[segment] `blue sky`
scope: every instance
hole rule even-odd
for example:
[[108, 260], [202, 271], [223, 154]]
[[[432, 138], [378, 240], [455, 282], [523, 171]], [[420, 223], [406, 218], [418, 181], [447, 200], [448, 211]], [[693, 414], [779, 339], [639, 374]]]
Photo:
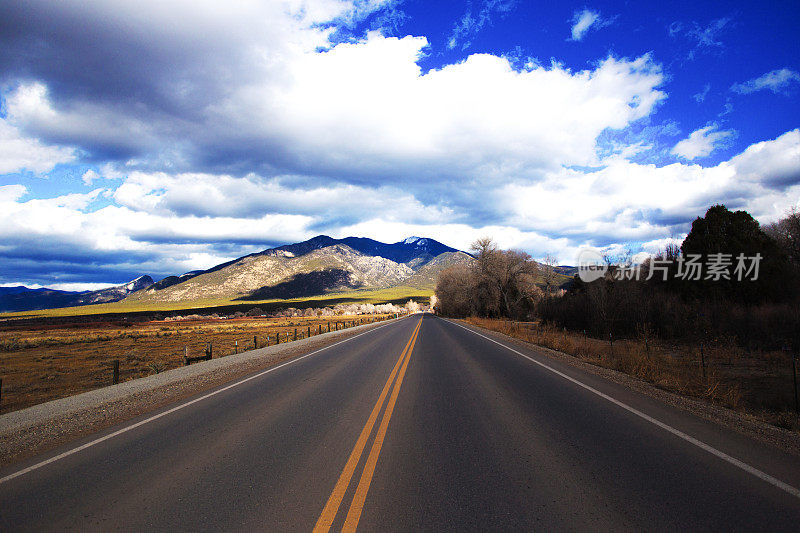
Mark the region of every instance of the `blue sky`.
[[217, 2], [33, 2], [0, 4], [0, 283], [85, 288], [123, 282], [145, 273], [157, 278], [212, 265], [260, 249], [325, 233], [337, 237], [356, 235], [391, 242], [421, 234], [463, 249], [484, 234], [539, 258], [549, 253], [570, 264], [582, 246], [652, 251], [685, 234], [692, 220], [715, 202], [749, 211], [763, 223], [774, 221], [800, 202], [800, 49], [797, 45], [800, 10], [797, 2], [584, 2], [332, 0], [239, 2], [235, 9]]

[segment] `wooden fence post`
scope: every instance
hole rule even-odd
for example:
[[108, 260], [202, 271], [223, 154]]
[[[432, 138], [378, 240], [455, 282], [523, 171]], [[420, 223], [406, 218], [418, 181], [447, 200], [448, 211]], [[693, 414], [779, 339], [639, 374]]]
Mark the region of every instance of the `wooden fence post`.
[[785, 350], [791, 359], [792, 367], [793, 386], [795, 410], [796, 414], [800, 414], [800, 403], [798, 397], [797, 369], [796, 358], [796, 354], [789, 345], [785, 345], [783, 349]]
[[298, 340], [298, 331], [296, 327], [294, 330], [294, 339], [292, 340]]
[[255, 334], [253, 338], [254, 344], [254, 348], [257, 349], [258, 347], [257, 342], [257, 338]]
[[119, 382], [119, 360], [114, 360], [112, 364], [113, 364], [113, 384], [118, 384]]
[[[796, 413], [800, 413], [800, 405], [798, 402], [798, 385], [797, 381], [796, 358], [796, 354], [792, 351], [792, 363], [793, 377], [794, 391], [795, 409]], [[1, 386], [1, 380], [0, 383]]]
[[312, 327], [308, 326], [307, 331], [307, 337], [311, 337], [311, 328]]
[[701, 341], [700, 348], [701, 368], [703, 380], [704, 379], [706, 378], [706, 369], [704, 353], [704, 346], [702, 342]]

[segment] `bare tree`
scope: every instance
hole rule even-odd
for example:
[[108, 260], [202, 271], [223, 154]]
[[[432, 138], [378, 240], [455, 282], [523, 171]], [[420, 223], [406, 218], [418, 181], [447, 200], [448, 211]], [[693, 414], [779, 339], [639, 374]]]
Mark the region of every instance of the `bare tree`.
[[541, 276], [546, 296], [550, 296], [554, 290], [556, 285], [557, 273], [556, 268], [557, 264], [557, 260], [553, 255], [548, 253], [545, 256], [540, 266]]
[[440, 273], [435, 290], [436, 304], [436, 312], [446, 316], [468, 316], [474, 313], [474, 305], [473, 301], [475, 286], [474, 271], [465, 265], [457, 265], [446, 269]]
[[474, 285], [472, 293], [473, 313], [484, 316], [496, 316], [502, 314], [501, 300], [502, 296], [497, 281], [497, 272], [502, 270], [501, 259], [502, 254], [498, 249], [496, 244], [491, 237], [484, 237], [473, 242], [470, 249], [476, 260], [474, 267]]
[[794, 206], [789, 212], [786, 217], [765, 227], [764, 230], [766, 234], [773, 238], [795, 266], [800, 266], [800, 211]]
[[439, 275], [435, 292], [437, 311], [445, 315], [460, 316], [471, 314], [482, 316], [503, 316], [510, 317], [525, 316], [533, 307], [534, 300], [541, 298], [541, 292], [536, 283], [539, 272], [537, 265], [526, 252], [500, 250], [491, 238], [483, 238], [473, 242], [471, 249], [476, 261], [470, 266], [458, 266], [447, 269]]

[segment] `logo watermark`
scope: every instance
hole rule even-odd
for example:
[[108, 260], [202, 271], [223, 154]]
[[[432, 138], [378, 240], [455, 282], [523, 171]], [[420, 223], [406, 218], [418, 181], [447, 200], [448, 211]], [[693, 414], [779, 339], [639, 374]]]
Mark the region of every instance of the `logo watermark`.
[[588, 283], [604, 277], [608, 269], [608, 265], [603, 256], [599, 251], [589, 248], [581, 250], [578, 255], [577, 265], [579, 278], [583, 281]]

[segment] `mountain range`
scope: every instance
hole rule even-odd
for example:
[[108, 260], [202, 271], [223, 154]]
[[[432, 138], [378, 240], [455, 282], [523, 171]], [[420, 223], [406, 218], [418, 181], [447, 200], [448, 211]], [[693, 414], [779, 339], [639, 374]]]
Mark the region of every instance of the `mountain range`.
[[124, 284], [95, 291], [65, 291], [47, 288], [41, 288], [31, 289], [24, 286], [0, 287], [0, 312], [35, 310], [96, 304], [120, 301], [130, 294], [153, 285], [153, 280], [150, 276], [144, 275]]
[[155, 282], [148, 276], [141, 276], [126, 284], [97, 291], [70, 292], [51, 289], [29, 289], [25, 287], [0, 287], [0, 311], [19, 311], [94, 304], [120, 301], [173, 303], [204, 300], [253, 301], [259, 300], [295, 298], [366, 289], [385, 289], [402, 286], [432, 292], [439, 272], [452, 265], [471, 262], [472, 256], [429, 238], [411, 237], [396, 243], [388, 244], [366, 238], [350, 237], [339, 239], [321, 235], [305, 241], [271, 248], [223, 263], [206, 270], [199, 270], [168, 277]]

